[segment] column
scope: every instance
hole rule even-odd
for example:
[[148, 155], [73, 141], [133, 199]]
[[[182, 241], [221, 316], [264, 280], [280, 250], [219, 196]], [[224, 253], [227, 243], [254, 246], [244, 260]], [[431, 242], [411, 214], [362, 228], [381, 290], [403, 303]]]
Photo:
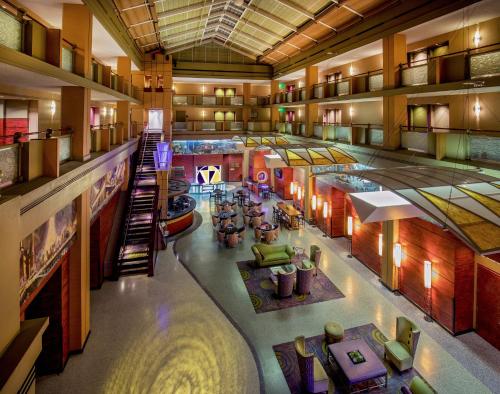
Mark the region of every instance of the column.
[[[400, 147], [401, 142], [400, 125], [406, 123], [407, 111], [407, 100], [406, 95], [398, 95], [396, 96], [383, 96], [383, 103], [384, 148], [391, 149], [396, 149]], [[384, 89], [392, 89], [399, 86], [399, 64], [406, 63], [406, 37], [401, 34], [394, 34], [383, 38], [383, 69]]]
[[249, 83], [243, 83], [243, 102], [244, 106], [242, 112], [242, 120], [244, 123], [244, 130], [247, 130], [248, 128], [247, 124], [250, 119], [250, 115], [251, 109], [252, 108], [248, 107], [250, 105], [251, 91], [251, 84]]
[[311, 169], [311, 166], [305, 167], [304, 184], [304, 215], [306, 220], [309, 221], [311, 218], [311, 198], [314, 191], [313, 180]]
[[398, 288], [398, 280], [397, 269], [394, 264], [394, 258], [393, 254], [394, 244], [399, 241], [399, 220], [394, 220], [392, 221], [386, 221], [382, 223], [383, 244], [381, 262], [381, 280], [383, 284], [391, 290], [394, 290]]
[[[116, 117], [117, 123], [121, 123], [121, 127], [122, 137], [123, 141], [127, 141], [130, 137], [130, 102], [126, 100], [127, 101], [117, 101], [117, 110]], [[117, 58], [117, 74], [123, 78], [125, 85], [130, 86], [131, 80], [131, 63], [130, 58], [121, 56]]]
[[72, 142], [71, 146], [72, 152], [72, 159], [80, 161], [87, 161], [90, 157], [90, 148], [91, 144], [90, 131], [90, 106], [91, 90], [87, 88], [72, 86], [63, 86], [61, 89], [61, 126], [63, 129], [70, 128], [72, 131]]
[[82, 351], [90, 331], [90, 239], [90, 188], [81, 194], [76, 200], [77, 222], [77, 231], [76, 238], [70, 250], [69, 273], [69, 293], [69, 321], [69, 340], [70, 351]]
[[93, 16], [88, 7], [82, 4], [65, 4], [63, 6], [62, 29], [62, 37], [70, 43], [76, 46], [76, 50], [74, 68], [74, 73], [90, 79], [92, 75], [92, 32]]
[[275, 94], [279, 93], [279, 81], [277, 80], [272, 80], [271, 83], [271, 103], [270, 101], [271, 107], [271, 131], [274, 131], [276, 124], [279, 120], [279, 112], [277, 107], [273, 106]]
[[[313, 136], [314, 130], [314, 122], [316, 122], [318, 117], [318, 103], [312, 104], [306, 104], [305, 109], [305, 118], [306, 136], [310, 137]], [[308, 66], [305, 70], [305, 77], [306, 99], [308, 100], [313, 97], [313, 93], [314, 85], [318, 83], [318, 66]]]
[[[168, 89], [164, 89], [162, 107], [164, 111], [163, 116], [165, 141], [170, 141], [172, 136], [172, 110], [173, 90], [172, 65], [171, 60], [166, 61], [165, 56], [162, 56], [163, 63], [161, 68], [163, 73], [164, 82], [164, 86]], [[156, 58], [157, 60], [159, 56], [157, 54]]]
[[242, 181], [245, 182], [249, 175], [249, 155], [250, 149], [249, 149], [245, 147], [243, 151], [242, 173]]

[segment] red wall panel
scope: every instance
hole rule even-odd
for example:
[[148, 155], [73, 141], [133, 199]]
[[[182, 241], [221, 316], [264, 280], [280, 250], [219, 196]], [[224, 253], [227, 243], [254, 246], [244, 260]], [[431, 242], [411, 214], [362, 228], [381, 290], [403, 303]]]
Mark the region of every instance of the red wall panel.
[[345, 226], [344, 224], [346, 220], [345, 215], [345, 192], [332, 187], [332, 196], [331, 200], [332, 208], [332, 230], [331, 232], [333, 237], [345, 236]]
[[282, 171], [282, 178], [279, 178], [274, 175], [274, 170], [272, 175], [274, 178], [274, 182], [276, 194], [281, 198], [285, 200], [291, 200], [292, 196], [290, 193], [290, 184], [293, 180], [293, 168], [287, 167], [281, 169]]
[[497, 273], [481, 265], [477, 265], [477, 299], [476, 322], [476, 327], [477, 333], [498, 349], [500, 350], [500, 293], [498, 290], [500, 287], [500, 275]]
[[184, 167], [185, 175], [185, 179], [189, 181], [190, 182], [194, 182], [194, 177], [195, 173], [193, 161], [193, 155], [179, 155], [175, 154], [177, 155], [173, 155], [172, 164], [173, 167]]
[[454, 333], [462, 332], [472, 328], [473, 305], [474, 252], [464, 244], [449, 231], [443, 231], [440, 227], [421, 219], [416, 218], [412, 219], [399, 220], [399, 238], [403, 248], [403, 259], [400, 271], [400, 291], [407, 297], [425, 310], [427, 309], [423, 267], [425, 259], [431, 261], [433, 273], [432, 280], [432, 315], [434, 319]]
[[265, 183], [270, 183], [271, 170], [266, 167], [265, 162], [264, 155], [270, 154], [270, 150], [265, 150], [261, 151], [251, 150], [249, 156], [249, 176], [253, 182], [257, 182], [257, 176], [259, 172], [264, 171], [267, 173], [267, 177], [268, 181]]
[[223, 158], [224, 161], [223, 166], [223, 180], [229, 182], [238, 182], [242, 181], [242, 176], [243, 154], [225, 154]]

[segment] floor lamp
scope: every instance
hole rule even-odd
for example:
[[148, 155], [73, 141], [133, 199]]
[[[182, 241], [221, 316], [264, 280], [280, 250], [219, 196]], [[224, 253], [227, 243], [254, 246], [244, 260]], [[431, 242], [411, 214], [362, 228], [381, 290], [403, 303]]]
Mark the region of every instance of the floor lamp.
[[433, 322], [432, 315], [432, 265], [431, 261], [427, 260], [424, 263], [424, 286], [426, 293], [426, 313], [424, 319], [429, 322]]
[[347, 257], [350, 258], [352, 258], [352, 243], [353, 223], [353, 218], [352, 216], [348, 216], [347, 219], [347, 231], [348, 249], [348, 253]]
[[393, 253], [393, 259], [397, 272], [397, 281], [398, 287], [394, 292], [395, 296], [400, 296], [401, 294], [400, 287], [401, 289], [401, 278], [400, 274], [401, 270], [402, 252], [402, 246], [399, 242], [394, 244]]
[[323, 237], [328, 237], [327, 232], [327, 227], [328, 209], [328, 201], [324, 201], [323, 206], [323, 212], [324, 224], [325, 224]]

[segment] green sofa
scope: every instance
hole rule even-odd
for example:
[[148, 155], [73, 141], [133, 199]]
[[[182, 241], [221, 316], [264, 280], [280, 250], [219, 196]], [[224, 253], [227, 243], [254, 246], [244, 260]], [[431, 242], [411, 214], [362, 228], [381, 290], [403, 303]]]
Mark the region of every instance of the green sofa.
[[255, 256], [255, 267], [263, 267], [272, 266], [290, 263], [295, 254], [291, 246], [283, 244], [284, 245], [271, 245], [259, 243], [252, 246], [252, 251]]

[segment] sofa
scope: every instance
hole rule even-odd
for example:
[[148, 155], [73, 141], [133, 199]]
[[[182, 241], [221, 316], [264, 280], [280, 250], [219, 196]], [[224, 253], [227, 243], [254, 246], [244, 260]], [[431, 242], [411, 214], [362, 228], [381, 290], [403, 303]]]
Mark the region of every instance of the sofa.
[[405, 385], [401, 387], [401, 393], [404, 394], [434, 394], [435, 392], [423, 379], [418, 376], [415, 376], [410, 383], [409, 387]]
[[256, 267], [263, 267], [272, 266], [290, 263], [295, 254], [291, 246], [283, 244], [281, 245], [270, 245], [259, 243], [253, 245], [251, 249], [255, 256], [255, 261], [254, 263]]

